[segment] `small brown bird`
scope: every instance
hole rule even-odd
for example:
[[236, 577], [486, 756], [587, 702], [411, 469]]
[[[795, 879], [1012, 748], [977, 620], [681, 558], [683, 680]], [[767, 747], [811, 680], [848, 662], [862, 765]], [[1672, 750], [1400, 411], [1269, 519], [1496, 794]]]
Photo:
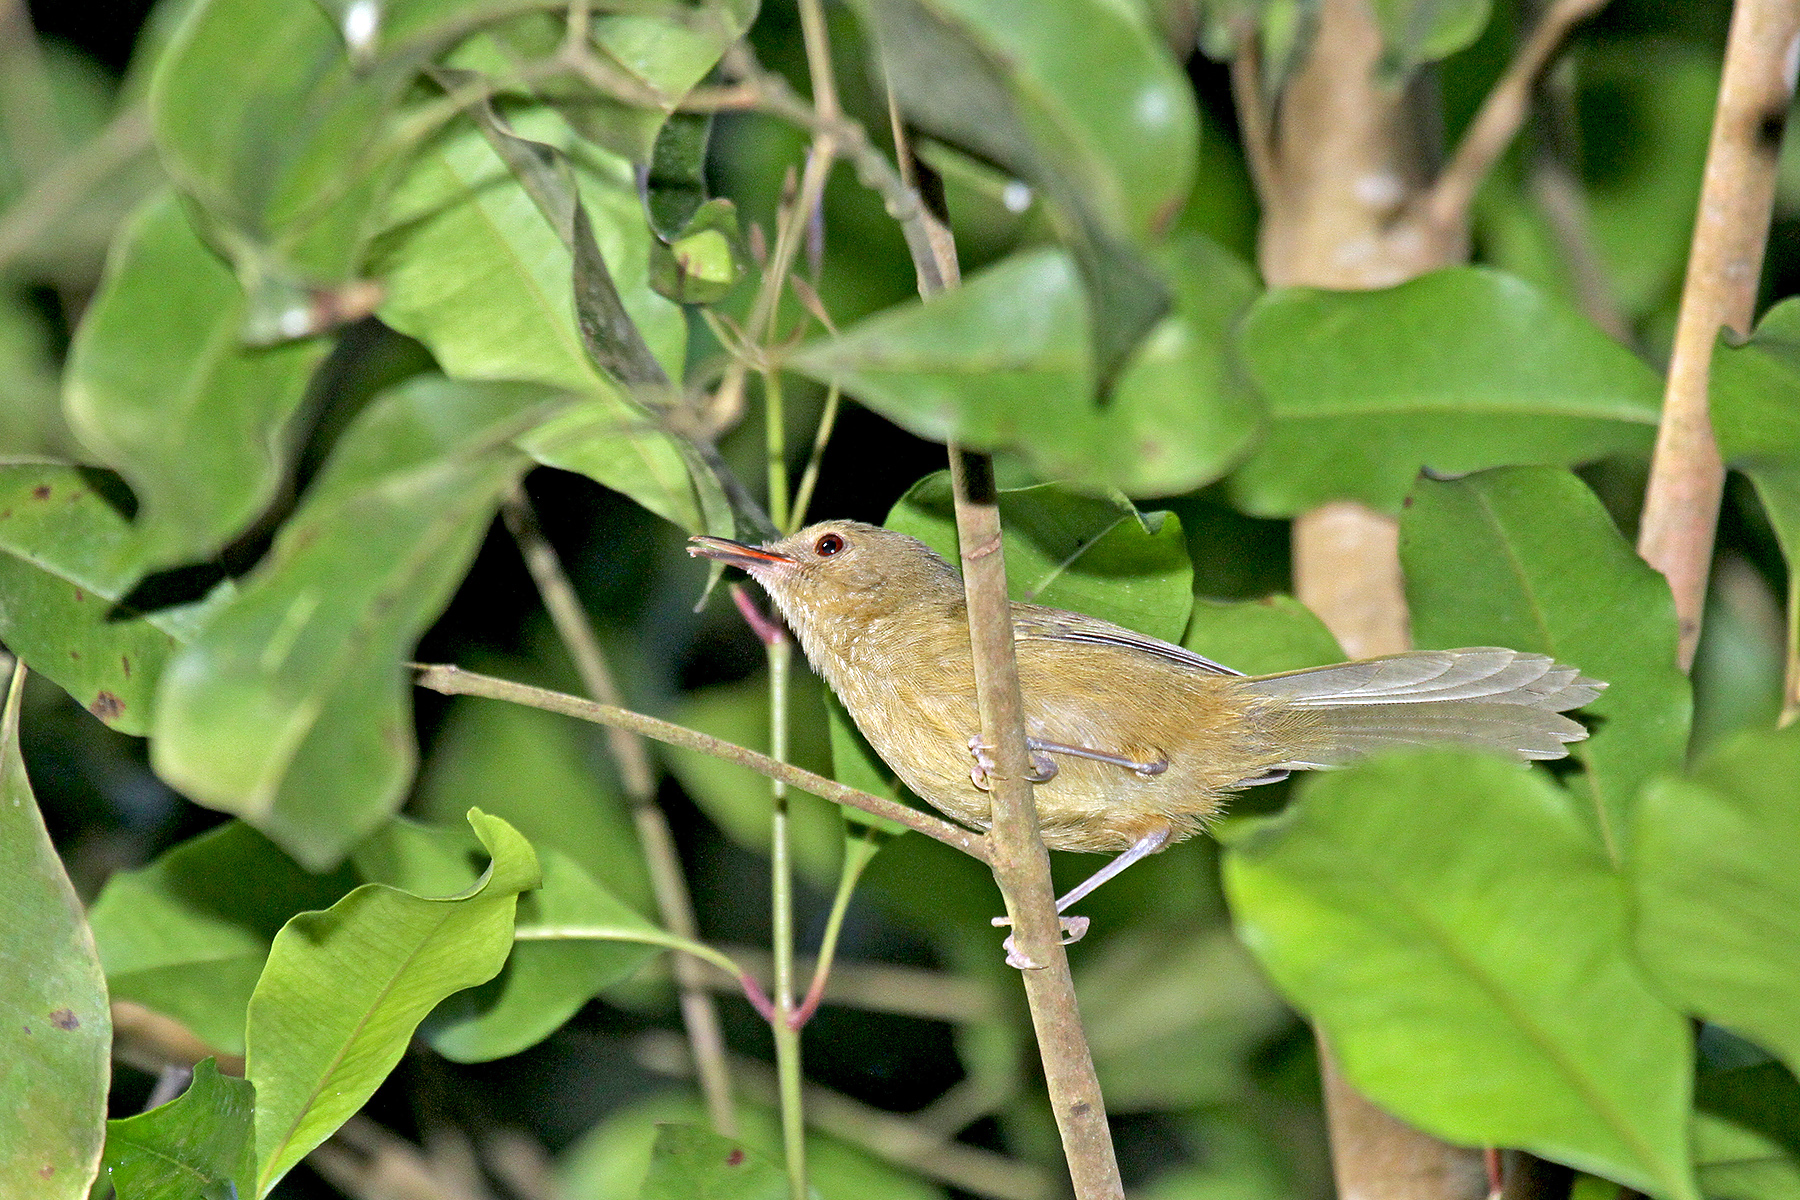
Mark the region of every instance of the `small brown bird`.
[[[1449, 743], [1486, 748], [1520, 760], [1559, 758], [1588, 731], [1560, 713], [1591, 701], [1606, 686], [1544, 656], [1491, 647], [1407, 653], [1251, 678], [1182, 648], [1097, 618], [1030, 604], [1012, 604], [1017, 662], [1043, 838], [1052, 849], [1122, 853], [1108, 866], [1058, 901], [1059, 913], [1136, 859], [1200, 831], [1234, 790], [1279, 779], [1294, 770], [1338, 765], [1389, 747]], [[991, 823], [985, 777], [993, 761], [982, 751], [963, 580], [949, 563], [911, 536], [856, 521], [827, 521], [760, 548], [715, 537], [692, 537], [688, 552], [742, 567], [767, 590], [820, 675], [829, 683], [872, 746], [915, 793], [957, 821], [985, 831]]]

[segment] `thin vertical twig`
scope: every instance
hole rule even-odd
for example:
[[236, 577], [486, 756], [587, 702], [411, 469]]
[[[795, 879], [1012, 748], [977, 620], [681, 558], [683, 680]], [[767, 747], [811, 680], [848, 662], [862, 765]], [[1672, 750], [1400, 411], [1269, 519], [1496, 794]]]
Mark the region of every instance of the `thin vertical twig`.
[[[503, 516], [589, 697], [605, 705], [621, 707], [621, 695], [593, 630], [553, 547], [546, 540], [522, 487], [515, 487], [503, 507]], [[698, 937], [696, 920], [671, 831], [655, 797], [656, 779], [647, 750], [639, 736], [613, 726], [605, 730], [609, 749], [625, 787], [663, 926], [690, 942]], [[706, 985], [704, 964], [688, 954], [676, 952], [672, 964], [681, 1011], [712, 1127], [723, 1136], [736, 1136], [737, 1123], [722, 1031], [715, 1005]]]
[[1664, 406], [1639, 535], [1638, 552], [1670, 581], [1679, 625], [1679, 662], [1689, 668], [1699, 639], [1724, 475], [1708, 409], [1708, 382], [1713, 349], [1722, 328], [1742, 339], [1750, 334], [1772, 207], [1778, 159], [1795, 80], [1796, 53], [1800, 48], [1800, 5], [1791, 0], [1738, 0], [1734, 7], [1713, 126], [1668, 373]]

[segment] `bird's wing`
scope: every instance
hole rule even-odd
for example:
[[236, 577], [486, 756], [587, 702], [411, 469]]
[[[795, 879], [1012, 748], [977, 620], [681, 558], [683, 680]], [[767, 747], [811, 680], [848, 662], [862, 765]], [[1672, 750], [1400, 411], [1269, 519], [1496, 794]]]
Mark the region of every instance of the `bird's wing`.
[[1219, 675], [1237, 677], [1243, 673], [1175, 645], [1093, 617], [1034, 605], [1014, 604], [1013, 612], [1015, 638], [1019, 640], [1047, 640], [1120, 647], [1149, 654], [1179, 665]]

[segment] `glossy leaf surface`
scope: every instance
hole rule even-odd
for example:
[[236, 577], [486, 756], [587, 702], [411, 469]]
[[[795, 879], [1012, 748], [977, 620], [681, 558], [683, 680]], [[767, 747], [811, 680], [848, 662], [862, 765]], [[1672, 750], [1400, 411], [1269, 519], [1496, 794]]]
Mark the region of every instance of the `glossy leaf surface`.
[[1688, 682], [1675, 664], [1676, 621], [1667, 582], [1640, 560], [1585, 484], [1566, 470], [1524, 467], [1490, 471], [1451, 481], [1420, 480], [1401, 516], [1401, 552], [1415, 644], [1426, 649], [1492, 644], [1549, 655], [1610, 686], [1575, 717], [1590, 724], [1592, 737], [1569, 748], [1585, 765], [1599, 842], [1615, 863], [1626, 857], [1631, 806], [1643, 785], [1658, 773], [1678, 769], [1684, 759], [1692, 704]]
[[0, 1146], [0, 1194], [54, 1200], [83, 1200], [99, 1167], [110, 1073], [111, 1024], [105, 983], [81, 906], [40, 816], [19, 748], [19, 717], [26, 673], [15, 665], [0, 720], [0, 976], [8, 981], [0, 991]]
[[210, 1057], [195, 1066], [189, 1086], [180, 1097], [147, 1112], [108, 1122], [104, 1155], [105, 1174], [119, 1200], [234, 1200], [255, 1195], [254, 1146], [254, 1089], [246, 1080], [222, 1075]]
[[308, 867], [326, 869], [394, 810], [410, 782], [416, 755], [411, 733], [411, 683], [402, 660], [454, 590], [487, 528], [502, 491], [518, 477], [525, 463], [508, 441], [562, 402], [556, 394], [538, 386], [466, 383], [422, 375], [386, 393], [362, 413], [237, 599], [170, 665], [160, 697], [152, 761], [160, 774], [199, 802], [241, 815]]
[[1291, 516], [1331, 499], [1348, 498], [1395, 513], [1422, 466], [1447, 475], [1515, 464], [1569, 465], [1617, 452], [1649, 449], [1660, 405], [1661, 385], [1655, 373], [1574, 311], [1516, 279], [1481, 268], [1450, 268], [1385, 291], [1338, 293], [1299, 288], [1268, 294], [1253, 306], [1242, 327], [1243, 361], [1269, 408], [1268, 434], [1230, 480], [1234, 502], [1254, 516]]
[[1675, 1198], [1697, 1197], [1688, 1160], [1687, 1122], [1692, 1050], [1685, 1021], [1654, 992], [1630, 953], [1627, 882], [1607, 866], [1573, 798], [1537, 774], [1497, 758], [1437, 750], [1378, 758], [1357, 767], [1306, 778], [1301, 800], [1284, 815], [1253, 827], [1229, 848], [1225, 880], [1240, 933], [1283, 992], [1317, 1023], [1357, 1090], [1407, 1121], [1458, 1144], [1515, 1146]]
[[462, 893], [440, 899], [423, 897], [380, 884], [363, 885], [325, 912], [298, 915], [279, 934], [249, 1007], [247, 1076], [256, 1088], [257, 1191], [264, 1195], [294, 1164], [360, 1108], [398, 1061], [419, 1022], [446, 996], [493, 978], [508, 957], [518, 894], [540, 882], [538, 863], [530, 845], [502, 821], [474, 811], [469, 818], [492, 860], [477, 884]]

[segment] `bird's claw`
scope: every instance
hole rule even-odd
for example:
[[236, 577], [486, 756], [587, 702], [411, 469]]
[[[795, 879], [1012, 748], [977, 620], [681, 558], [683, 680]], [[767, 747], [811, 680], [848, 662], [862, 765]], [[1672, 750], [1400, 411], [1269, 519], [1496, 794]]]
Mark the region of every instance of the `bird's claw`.
[[[967, 744], [976, 763], [971, 771], [971, 778], [975, 787], [984, 791], [992, 791], [992, 773], [997, 764], [993, 754], [993, 747], [976, 734]], [[1041, 784], [1055, 777], [1059, 769], [1055, 761], [1048, 753], [1034, 750], [1031, 756], [1031, 766], [1025, 777], [1033, 784]]]
[[[1061, 932], [1061, 944], [1066, 946], [1082, 940], [1090, 927], [1090, 919], [1085, 916], [1059, 916]], [[1016, 946], [1014, 935], [1008, 934], [1003, 943], [1007, 964], [1017, 969], [1043, 969], [1047, 964], [1038, 963], [1025, 956]], [[1003, 916], [992, 919], [992, 924], [998, 928], [1010, 925], [1010, 919]]]

